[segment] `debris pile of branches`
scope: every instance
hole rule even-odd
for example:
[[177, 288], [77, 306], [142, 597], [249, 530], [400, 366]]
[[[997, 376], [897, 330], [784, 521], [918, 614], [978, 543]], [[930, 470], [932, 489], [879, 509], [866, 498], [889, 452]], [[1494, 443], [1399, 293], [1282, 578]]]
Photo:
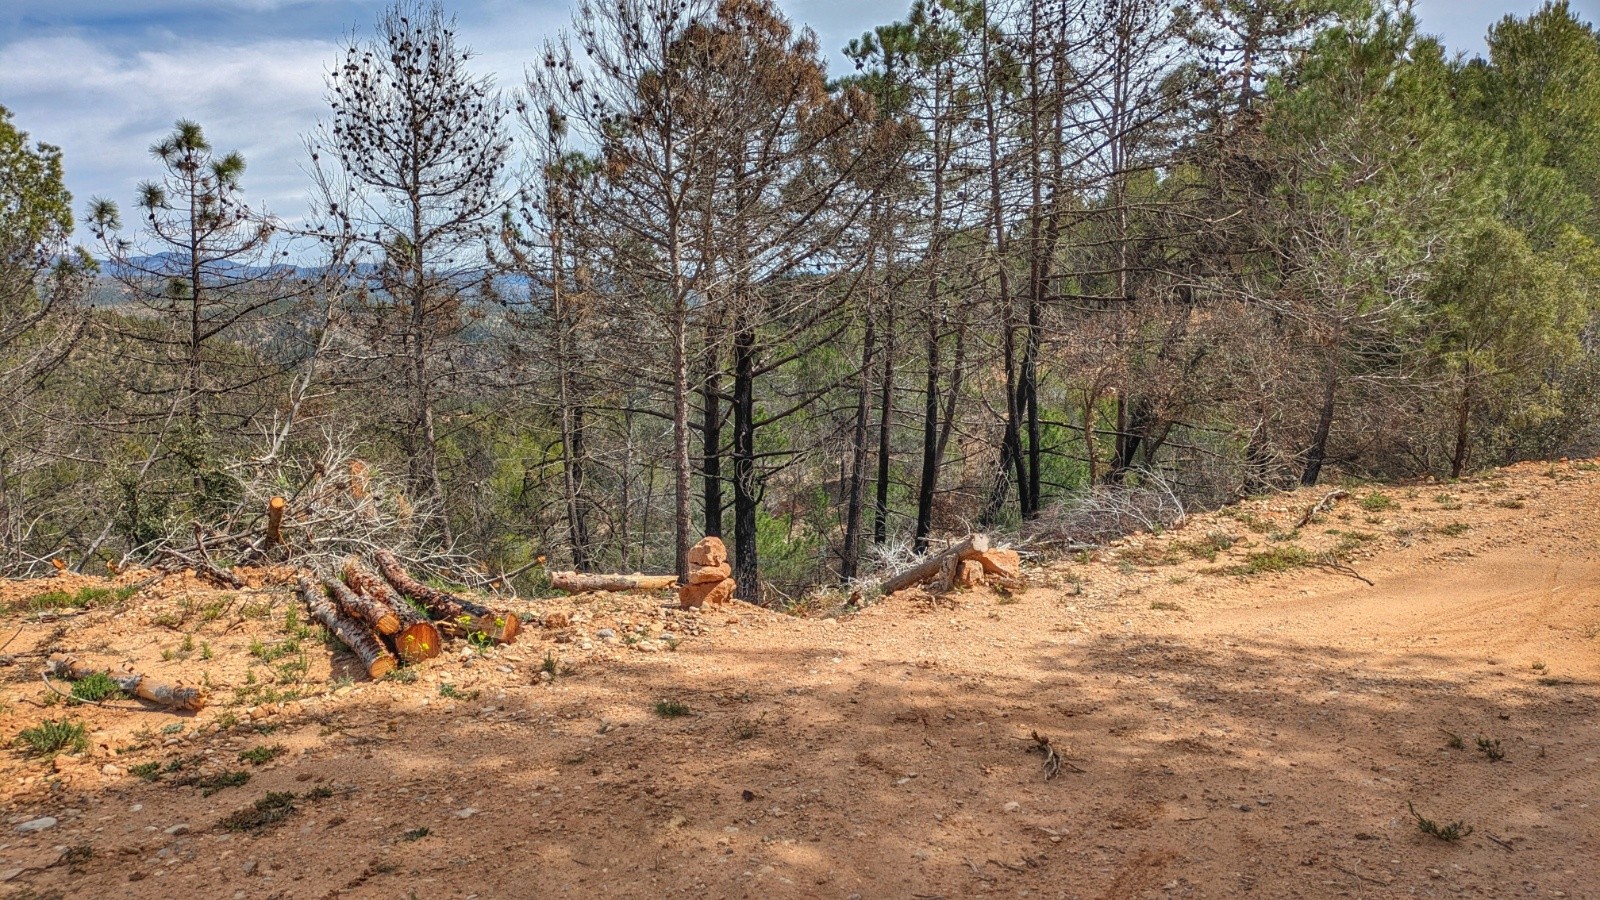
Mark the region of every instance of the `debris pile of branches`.
[[1186, 519], [1186, 509], [1176, 487], [1162, 473], [1151, 470], [1139, 470], [1129, 474], [1125, 482], [1113, 484], [1097, 484], [1081, 495], [1048, 507], [1024, 529], [1029, 546], [1064, 548], [1096, 547], [1133, 533], [1158, 531], [1180, 525]]

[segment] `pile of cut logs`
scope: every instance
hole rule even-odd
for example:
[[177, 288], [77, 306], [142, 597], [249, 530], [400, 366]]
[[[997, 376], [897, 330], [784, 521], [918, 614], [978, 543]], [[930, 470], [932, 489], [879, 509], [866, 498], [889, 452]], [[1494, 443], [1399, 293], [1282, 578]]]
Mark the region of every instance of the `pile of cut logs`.
[[354, 557], [345, 562], [342, 581], [301, 575], [298, 584], [300, 595], [313, 617], [356, 654], [372, 678], [382, 677], [401, 661], [412, 663], [438, 656], [443, 638], [461, 636], [476, 641], [506, 644], [514, 641], [522, 623], [514, 613], [498, 612], [429, 586], [410, 576], [393, 553], [381, 549], [372, 557], [380, 576]]

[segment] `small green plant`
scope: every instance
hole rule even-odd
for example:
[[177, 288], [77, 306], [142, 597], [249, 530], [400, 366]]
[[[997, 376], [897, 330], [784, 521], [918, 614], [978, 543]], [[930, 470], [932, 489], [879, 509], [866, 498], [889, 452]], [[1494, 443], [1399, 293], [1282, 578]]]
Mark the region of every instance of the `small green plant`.
[[413, 842], [431, 835], [431, 829], [425, 826], [412, 829], [405, 832], [401, 835], [401, 840], [409, 842]]
[[1478, 736], [1475, 741], [1477, 749], [1482, 753], [1492, 762], [1501, 760], [1505, 758], [1505, 754], [1498, 739], [1492, 739], [1482, 736]]
[[158, 780], [161, 774], [161, 763], [156, 760], [131, 766], [129, 770], [130, 774], [150, 782]]
[[252, 778], [248, 771], [240, 770], [226, 770], [222, 772], [210, 775], [191, 775], [171, 782], [177, 786], [193, 786], [201, 789], [203, 797], [209, 797], [227, 788], [243, 786]]
[[655, 704], [654, 711], [657, 715], [666, 718], [672, 718], [689, 716], [691, 712], [690, 708], [685, 704], [675, 700], [661, 700]]
[[391, 670], [384, 676], [385, 680], [405, 684], [415, 683], [419, 677], [417, 670], [413, 667], [403, 666]]
[[1471, 528], [1470, 524], [1463, 522], [1452, 522], [1437, 527], [1438, 533], [1451, 537], [1458, 537], [1468, 532]]
[[742, 740], [750, 740], [760, 735], [764, 721], [764, 713], [762, 718], [756, 719], [747, 718], [738, 720], [734, 723], [733, 732], [736, 738]]
[[1396, 509], [1398, 505], [1392, 498], [1380, 492], [1374, 491], [1364, 496], [1357, 501], [1357, 505], [1362, 509], [1368, 512], [1381, 512]]
[[209, 643], [202, 642], [201, 647], [201, 659], [210, 661], [213, 657], [213, 651]]
[[73, 593], [61, 590], [52, 590], [35, 596], [21, 604], [26, 611], [35, 613], [56, 609], [82, 609], [115, 605], [121, 604], [133, 596], [136, 590], [132, 587], [113, 588], [107, 587], [86, 586]]
[[53, 755], [64, 751], [81, 752], [88, 748], [87, 726], [80, 722], [74, 722], [64, 719], [58, 720], [46, 719], [36, 726], [23, 729], [18, 735], [16, 741], [34, 755]]
[[1239, 574], [1250, 575], [1288, 571], [1296, 568], [1314, 565], [1318, 562], [1314, 554], [1297, 546], [1282, 546], [1263, 551], [1249, 554], [1242, 565], [1230, 567], [1224, 571], [1230, 574]]
[[438, 691], [439, 697], [450, 699], [458, 699], [462, 696], [456, 685], [452, 683], [444, 683], [439, 686]]
[[74, 682], [70, 692], [74, 702], [85, 702], [96, 703], [107, 700], [121, 699], [126, 696], [119, 685], [106, 672], [95, 672]]
[[179, 650], [184, 653], [192, 653], [195, 648], [194, 638], [192, 634], [186, 634], [180, 644]]
[[255, 766], [259, 766], [271, 761], [286, 752], [287, 748], [281, 744], [259, 745], [239, 754], [239, 759], [250, 763]]
[[1462, 504], [1459, 498], [1455, 495], [1448, 493], [1441, 493], [1435, 496], [1434, 501], [1440, 508], [1448, 510], [1457, 510], [1462, 508]]
[[1417, 824], [1418, 829], [1425, 834], [1446, 842], [1454, 842], [1473, 833], [1473, 827], [1461, 821], [1456, 821], [1442, 826], [1418, 813], [1412, 803], [1408, 800], [1408, 807]]
[[558, 675], [558, 662], [552, 651], [547, 651], [546, 655], [541, 665], [540, 670], [548, 674], [553, 678]]
[[317, 801], [333, 797], [333, 789], [325, 785], [314, 788], [305, 794], [306, 799]]
[[252, 831], [261, 829], [285, 819], [295, 811], [293, 803], [295, 796], [292, 792], [268, 792], [265, 796], [258, 800], [251, 806], [236, 811], [223, 818], [219, 823], [224, 828], [231, 831]]
[[1532, 665], [1532, 670], [1541, 672], [1546, 670], [1546, 664], [1542, 661], [1535, 661]]
[[1525, 504], [1521, 499], [1504, 498], [1496, 500], [1494, 504], [1496, 507], [1515, 510], [1519, 510], [1525, 508]]
[[1177, 603], [1166, 601], [1152, 601], [1150, 605], [1150, 609], [1160, 611], [1181, 611], [1182, 607]]

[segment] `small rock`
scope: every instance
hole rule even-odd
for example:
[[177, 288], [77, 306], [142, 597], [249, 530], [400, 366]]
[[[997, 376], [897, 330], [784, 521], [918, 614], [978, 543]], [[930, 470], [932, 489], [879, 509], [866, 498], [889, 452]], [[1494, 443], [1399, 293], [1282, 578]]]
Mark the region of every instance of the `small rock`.
[[614, 630], [610, 628], [601, 628], [596, 633], [596, 637], [597, 637], [603, 640], [609, 640], [614, 639], [616, 634]]
[[652, 640], [641, 641], [634, 645], [634, 649], [639, 652], [652, 653], [659, 652], [662, 648], [660, 642]]
[[255, 875], [259, 870], [259, 863], [253, 860], [245, 863], [242, 868], [244, 874], [247, 876]]
[[458, 818], [464, 819], [469, 818], [479, 812], [479, 809], [468, 807], [456, 811], [455, 814]]
[[122, 774], [122, 769], [115, 765], [110, 763], [102, 766], [101, 773], [107, 776], [118, 776]]
[[1020, 803], [1016, 801], [1009, 801], [1003, 807], [1005, 812], [1016, 812], [1020, 810]]
[[16, 827], [16, 831], [24, 833], [29, 833], [41, 831], [55, 826], [59, 821], [54, 817], [48, 816], [44, 816], [24, 822]]
[[164, 833], [170, 836], [175, 836], [187, 834], [190, 830], [190, 826], [186, 823], [179, 823], [164, 829]]

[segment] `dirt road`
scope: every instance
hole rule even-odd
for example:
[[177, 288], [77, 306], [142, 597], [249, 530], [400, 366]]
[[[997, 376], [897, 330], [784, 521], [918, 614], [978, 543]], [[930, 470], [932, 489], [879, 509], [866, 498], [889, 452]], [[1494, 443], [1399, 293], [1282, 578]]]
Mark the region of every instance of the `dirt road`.
[[[6, 896], [176, 897], [948, 897], [1600, 897], [1600, 492], [1594, 465], [1527, 466], [1464, 486], [1383, 489], [1385, 506], [1365, 491], [1301, 533], [1285, 531], [1318, 494], [1287, 495], [1192, 520], [1184, 529], [1036, 571], [1029, 591], [1013, 597], [973, 591], [945, 600], [899, 596], [842, 619], [802, 620], [744, 607], [688, 620], [661, 616], [658, 598], [583, 598], [562, 608], [589, 614], [571, 633], [426, 669], [418, 682], [357, 685], [279, 705], [258, 721], [225, 704], [163, 737], [173, 718], [85, 708], [97, 745], [87, 759], [58, 765], [14, 753], [4, 763], [9, 821], [0, 849]], [[285, 747], [244, 785], [215, 792], [129, 776], [132, 764], [188, 758], [196, 769], [238, 767], [237, 753], [260, 743]], [[1247, 577], [1224, 571], [1276, 546], [1321, 546], [1343, 541], [1354, 576], [1315, 566]], [[26, 648], [8, 674], [5, 734], [60, 710], [41, 710]], [[298, 794], [288, 818], [257, 831], [226, 831], [218, 821], [272, 791]], [[98, 628], [116, 656], [152, 659], [159, 649], [122, 611]], [[1408, 807], [1443, 826], [1460, 820], [1473, 832], [1452, 844], [1421, 833]], [[195, 632], [222, 652], [253, 632], [221, 620]], [[1067, 766], [1049, 782], [1030, 735], [1036, 731], [1062, 750]], [[26, 624], [12, 652], [47, 641], [46, 626]], [[631, 650], [625, 639], [642, 624], [660, 652]], [[215, 678], [237, 684], [249, 666], [217, 663]], [[537, 678], [547, 650], [559, 673], [547, 685]], [[34, 833], [13, 830], [44, 815], [58, 823]], [[90, 628], [77, 627], [53, 641], [88, 643]]]

